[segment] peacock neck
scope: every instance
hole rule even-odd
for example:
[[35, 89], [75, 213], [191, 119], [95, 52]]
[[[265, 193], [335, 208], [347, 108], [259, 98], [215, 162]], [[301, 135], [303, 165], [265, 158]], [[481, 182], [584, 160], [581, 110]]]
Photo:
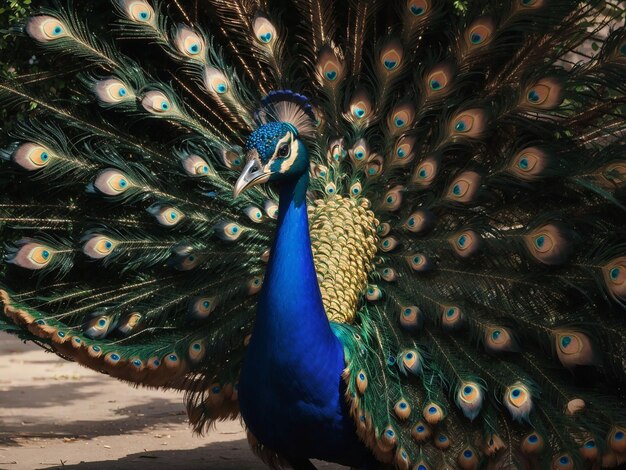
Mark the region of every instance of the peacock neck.
[[306, 198], [309, 177], [307, 172], [298, 179], [281, 183], [280, 192], [278, 226], [260, 295], [256, 322], [253, 334], [253, 340], [260, 337], [275, 344], [281, 343], [288, 344], [291, 351], [299, 345], [303, 347], [312, 341], [324, 343], [324, 341], [336, 342], [325, 313], [314, 264], [309, 231]]
[[350, 416], [344, 396], [342, 373], [345, 367], [344, 348], [332, 331], [324, 309], [315, 269], [309, 232], [306, 198], [308, 174], [295, 181], [282, 183], [280, 190], [278, 226], [258, 303], [256, 319], [239, 382], [239, 403], [241, 412], [250, 432], [266, 447], [285, 457], [312, 457], [326, 460], [360, 464], [368, 454], [363, 445], [356, 436], [354, 422]]

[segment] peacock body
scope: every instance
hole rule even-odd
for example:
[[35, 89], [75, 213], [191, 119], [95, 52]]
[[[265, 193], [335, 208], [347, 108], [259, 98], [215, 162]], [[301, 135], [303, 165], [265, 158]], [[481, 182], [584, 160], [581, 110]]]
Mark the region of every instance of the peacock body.
[[[216, 420], [243, 417], [252, 447], [269, 465], [311, 469], [308, 459], [317, 458], [363, 469], [386, 465], [402, 469], [548, 468], [560, 469], [616, 467], [626, 462], [626, 227], [624, 214], [626, 173], [626, 35], [623, 3], [597, 0], [376, 1], [336, 0], [188, 0], [55, 3], [43, 3], [15, 33], [39, 44], [50, 58], [48, 72], [5, 77], [0, 84], [1, 103], [27, 116], [8, 130], [2, 158], [0, 234], [5, 244], [0, 280], [0, 328], [86, 366], [134, 384], [183, 390], [194, 431], [206, 432]], [[69, 85], [52, 93], [43, 85], [61, 76]], [[91, 24], [95, 16], [113, 25], [108, 32]]]

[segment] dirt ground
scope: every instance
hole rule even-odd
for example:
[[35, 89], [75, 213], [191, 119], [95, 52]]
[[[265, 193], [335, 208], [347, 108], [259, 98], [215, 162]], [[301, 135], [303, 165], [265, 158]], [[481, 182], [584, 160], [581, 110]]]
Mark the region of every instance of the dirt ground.
[[[215, 431], [204, 437], [193, 436], [188, 426], [181, 394], [157, 390], [137, 389], [47, 353], [32, 344], [24, 344], [17, 339], [4, 333], [0, 333], [0, 470], [25, 470], [57, 468], [95, 470], [123, 470], [158, 469], [179, 470], [209, 469], [213, 470], [266, 468], [250, 451], [241, 424], [237, 421], [220, 423]], [[338, 470], [346, 467], [316, 462], [318, 469]]]

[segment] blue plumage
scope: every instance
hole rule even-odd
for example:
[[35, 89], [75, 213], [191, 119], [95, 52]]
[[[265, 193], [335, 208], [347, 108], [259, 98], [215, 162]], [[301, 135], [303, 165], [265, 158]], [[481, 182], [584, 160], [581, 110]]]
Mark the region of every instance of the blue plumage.
[[[325, 312], [314, 267], [305, 197], [309, 179], [308, 172], [302, 172], [299, 177], [281, 183], [280, 190], [278, 226], [257, 308], [257, 316], [240, 378], [239, 399], [242, 415], [251, 433], [268, 448], [294, 461], [304, 458], [317, 458], [359, 467], [372, 459], [371, 454], [357, 437], [355, 423], [349, 415], [344, 395], [345, 385], [341, 377], [345, 364], [343, 346], [332, 331]], [[297, 158], [308, 162], [308, 155], [304, 151]]]

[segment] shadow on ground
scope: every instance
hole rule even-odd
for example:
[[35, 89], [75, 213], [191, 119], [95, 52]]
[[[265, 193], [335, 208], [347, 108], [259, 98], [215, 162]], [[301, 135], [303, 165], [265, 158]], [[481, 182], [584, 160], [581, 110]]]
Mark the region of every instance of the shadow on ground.
[[105, 460], [90, 462], [83, 462], [73, 465], [62, 465], [50, 468], [68, 470], [133, 470], [150, 469], [187, 470], [205, 469], [218, 470], [243, 470], [248, 469], [259, 470], [266, 467], [259, 462], [249, 449], [246, 440], [212, 443], [195, 449], [187, 450], [174, 450], [152, 451], [131, 454], [115, 460]]
[[[155, 426], [163, 427], [169, 425], [186, 425], [186, 415], [182, 403], [175, 403], [166, 399], [153, 399], [145, 404], [131, 406], [114, 410], [115, 419], [102, 419], [92, 420], [86, 419], [84, 414], [73, 419], [66, 414], [67, 421], [61, 426], [57, 423], [40, 418], [30, 421], [28, 416], [13, 420], [4, 419], [0, 428], [0, 446], [19, 446], [24, 439], [76, 439], [87, 440], [107, 436], [113, 436], [143, 432]], [[45, 407], [34, 401], [30, 406], [41, 409]], [[2, 398], [0, 393], [0, 403], [4, 403]], [[87, 399], [83, 395], [79, 399]], [[68, 402], [74, 400], [69, 397]], [[191, 439], [191, 429], [189, 433]]]

